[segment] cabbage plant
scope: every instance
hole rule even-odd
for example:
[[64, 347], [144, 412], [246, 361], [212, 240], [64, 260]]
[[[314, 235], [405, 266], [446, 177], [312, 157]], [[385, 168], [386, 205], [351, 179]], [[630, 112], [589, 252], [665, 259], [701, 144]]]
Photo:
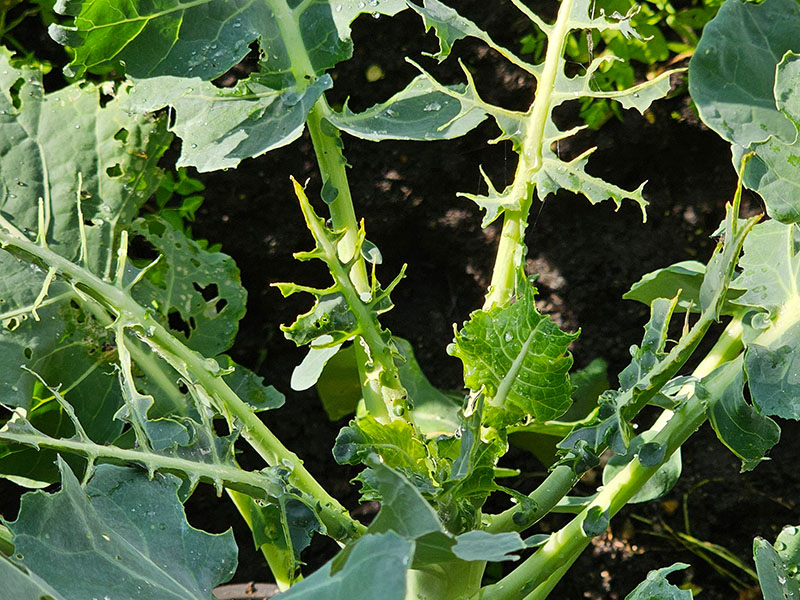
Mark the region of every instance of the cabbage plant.
[[[690, 67], [690, 90], [703, 120], [729, 142], [740, 179], [706, 262], [682, 262], [643, 276], [625, 296], [650, 306], [650, 318], [617, 387], [599, 394], [589, 415], [574, 421], [565, 417], [585, 378], [572, 376], [569, 346], [578, 334], [563, 331], [536, 307], [534, 281], [525, 275], [525, 233], [533, 203], [566, 189], [591, 201], [636, 202], [646, 216], [643, 186], [628, 191], [585, 172], [592, 149], [568, 161], [558, 156], [557, 144], [579, 132], [557, 127], [552, 112], [567, 101], [599, 97], [642, 112], [670, 90], [670, 71], [622, 91], [598, 91], [593, 78], [614, 57], [607, 52], [577, 70], [564, 57], [573, 32], [617, 32], [624, 39], [647, 42], [630, 23], [636, 12], [606, 14], [587, 0], [561, 0], [555, 19], [548, 22], [521, 0], [510, 2], [548, 41], [539, 62], [526, 62], [443, 2], [312, 0], [63, 0], [55, 7], [65, 20], [49, 32], [70, 50], [69, 87], [45, 94], [40, 71], [0, 52], [0, 247], [0, 475], [28, 488], [60, 484], [57, 492], [34, 491], [23, 496], [18, 518], [0, 527], [0, 596], [11, 598], [206, 598], [236, 570], [237, 550], [230, 532], [214, 536], [188, 526], [181, 504], [202, 483], [229, 497], [247, 524], [284, 598], [535, 600], [546, 597], [586, 547], [625, 504], [660, 498], [680, 476], [682, 445], [706, 420], [747, 471], [757, 467], [780, 438], [778, 419], [800, 417], [797, 345], [800, 324], [798, 127], [800, 123], [800, 8], [795, 0], [765, 0], [759, 5], [727, 0], [704, 33]], [[288, 282], [276, 286], [284, 296], [311, 295], [315, 304], [282, 331], [309, 353], [291, 377], [297, 390], [314, 386], [332, 357], [349, 362], [360, 393], [353, 418], [337, 437], [332, 453], [339, 463], [364, 466], [356, 479], [363, 499], [380, 501], [380, 511], [368, 526], [356, 521], [266, 426], [259, 413], [282, 406], [284, 395], [228, 356], [247, 299], [234, 260], [193, 240], [170, 220], [139, 211], [166, 177], [158, 163], [175, 135], [182, 142], [178, 166], [207, 171], [235, 168], [241, 161], [289, 144], [307, 130], [321, 174], [319, 200], [292, 178], [293, 193], [310, 235], [297, 260], [323, 262], [331, 277], [326, 288]], [[430, 385], [408, 342], [395, 337], [380, 323], [404, 271], [382, 284], [375, 273], [383, 255], [368, 238], [351, 199], [342, 133], [370, 140], [439, 140], [461, 136], [491, 118], [518, 158], [512, 183], [500, 190], [485, 174], [486, 194], [460, 193], [484, 211], [483, 226], [500, 220], [501, 234], [486, 300], [457, 330], [448, 351], [463, 362], [464, 392], [455, 397]], [[527, 111], [513, 111], [484, 101], [465, 66], [460, 84], [444, 84], [410, 56], [420, 74], [388, 100], [363, 111], [333, 108], [326, 99], [335, 66], [352, 55], [351, 22], [362, 13], [389, 16], [413, 10], [439, 42], [433, 58], [444, 62], [459, 39], [476, 38], [530, 76], [537, 90]], [[559, 437], [556, 460], [544, 481], [527, 496], [511, 487], [497, 461], [508, 452], [508, 435], [521, 430]], [[757, 538], [753, 554], [766, 599], [800, 594], [797, 528], [787, 528], [774, 544]], [[627, 598], [684, 599], [692, 596], [666, 579], [687, 565], [678, 563], [653, 572]], [[318, 571], [303, 573], [302, 553], [316, 534], [337, 540], [342, 551]], [[259, 52], [254, 70], [230, 87], [215, 84], [253, 49]], [[743, 186], [762, 195], [767, 213], [743, 219], [739, 213]], [[584, 472], [603, 468], [603, 486], [587, 497], [571, 492]], [[554, 510], [574, 514], [564, 528], [546, 535], [536, 524]], [[242, 469], [235, 450], [246, 444], [264, 461], [259, 469]], [[483, 577], [488, 563], [519, 561], [495, 582]], [[646, 405], [662, 411], [654, 424], [639, 433], [636, 420]], [[506, 495], [509, 508], [496, 514], [484, 508], [490, 494]], [[678, 340], [667, 335], [671, 324], [683, 322]], [[122, 77], [96, 85], [97, 75]]]

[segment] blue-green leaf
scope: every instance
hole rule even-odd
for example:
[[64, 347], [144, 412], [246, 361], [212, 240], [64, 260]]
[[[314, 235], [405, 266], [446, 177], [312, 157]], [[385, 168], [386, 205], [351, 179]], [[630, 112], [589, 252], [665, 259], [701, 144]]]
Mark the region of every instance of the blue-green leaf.
[[667, 579], [668, 575], [674, 572], [688, 568], [689, 565], [682, 563], [676, 563], [671, 566], [655, 570], [649, 572], [645, 581], [640, 584], [629, 594], [625, 598], [625, 600], [692, 600], [693, 594], [691, 590], [683, 590], [670, 583]]
[[84, 489], [68, 468], [62, 462], [62, 490], [54, 494], [30, 493], [23, 497], [18, 519], [8, 525], [14, 536], [15, 555], [21, 564], [66, 598], [114, 596], [130, 598], [197, 599], [210, 600], [213, 587], [231, 578], [237, 563], [236, 548], [231, 531], [218, 535], [207, 534], [189, 526], [177, 497], [178, 479], [168, 475], [156, 475], [152, 481], [141, 470], [105, 465], [100, 466]]

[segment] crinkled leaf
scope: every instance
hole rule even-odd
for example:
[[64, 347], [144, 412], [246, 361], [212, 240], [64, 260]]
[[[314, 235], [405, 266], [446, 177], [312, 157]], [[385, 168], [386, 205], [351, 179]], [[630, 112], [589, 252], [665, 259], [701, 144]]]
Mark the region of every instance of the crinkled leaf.
[[798, 323], [800, 302], [800, 257], [798, 253], [800, 230], [797, 225], [785, 225], [775, 221], [768, 221], [753, 228], [744, 245], [744, 254], [739, 263], [743, 273], [737, 280], [737, 287], [745, 291], [736, 303], [765, 311], [753, 317], [751, 329], [744, 338], [748, 346], [745, 358], [745, 367], [753, 403], [764, 414], [796, 419], [800, 416], [798, 368], [800, 361], [795, 350], [800, 330]]
[[800, 584], [796, 578], [791, 576], [785, 563], [775, 547], [765, 540], [757, 537], [754, 541], [753, 550], [758, 578], [762, 593], [765, 600], [781, 600], [794, 597], [800, 597]]
[[716, 17], [707, 26], [690, 63], [690, 92], [704, 122], [725, 139], [746, 148], [754, 142], [764, 141], [772, 134], [785, 141], [794, 140], [795, 131], [790, 120], [777, 109], [774, 93], [776, 66], [787, 51], [800, 51], [800, 38], [796, 35], [800, 22], [800, 8], [794, 0], [767, 0], [757, 4], [736, 0], [722, 5]]
[[[650, 441], [657, 433], [649, 431], [632, 439], [625, 455], [616, 454], [611, 457], [604, 468], [602, 475], [604, 486], [631, 461], [636, 459], [644, 466], [654, 466], [662, 462], [664, 455], [664, 447], [656, 444], [659, 448], [652, 447]], [[678, 449], [668, 459], [629, 501], [631, 503], [638, 503], [650, 501], [661, 497], [670, 491], [681, 475], [682, 465], [680, 449]]]
[[485, 408], [486, 423], [496, 426], [520, 423], [532, 419], [543, 421], [553, 419], [564, 413], [570, 405], [571, 387], [567, 373], [572, 363], [572, 357], [567, 352], [567, 347], [579, 335], [565, 333], [547, 317], [539, 313], [534, 302], [535, 288], [526, 280], [520, 279], [516, 301], [505, 306], [473, 312], [470, 318], [456, 335], [454, 344], [449, 348], [449, 352], [463, 361], [465, 384], [474, 391], [483, 389], [488, 399]]
[[212, 588], [232, 577], [238, 559], [232, 533], [208, 535], [189, 526], [177, 497], [178, 479], [168, 475], [156, 475], [152, 481], [141, 470], [105, 465], [99, 466], [86, 487], [82, 488], [68, 467], [61, 463], [62, 490], [54, 494], [30, 493], [23, 497], [18, 519], [8, 525], [14, 536], [15, 552], [22, 556], [20, 562], [62, 595], [69, 598], [100, 596], [104, 595], [137, 598], [211, 599]]
[[290, 143], [301, 135], [308, 112], [326, 89], [331, 87], [332, 81], [328, 75], [324, 75], [303, 89], [276, 90], [271, 88], [263, 77], [255, 74], [248, 79], [241, 81], [233, 88], [219, 88], [198, 78], [160, 77], [137, 80], [125, 104], [131, 110], [145, 112], [156, 110], [168, 105], [175, 110], [175, 120], [171, 128], [183, 141], [181, 155], [177, 166], [194, 166], [201, 172], [236, 167], [243, 159], [257, 156]]
[[432, 480], [434, 469], [433, 463], [426, 446], [421, 440], [413, 425], [403, 420], [394, 420], [388, 423], [381, 423], [368, 414], [350, 422], [349, 426], [343, 428], [337, 437], [333, 450], [334, 457], [339, 464], [357, 464], [366, 462], [370, 455], [376, 454], [382, 458], [386, 465], [398, 470], [426, 489], [431, 489], [434, 485]]
[[[413, 80], [402, 90], [383, 103], [378, 104], [360, 113], [352, 113], [346, 105], [342, 113], [334, 113], [327, 118], [337, 127], [357, 137], [374, 141], [389, 139], [416, 140], [428, 140], [451, 139], [463, 135], [474, 128], [486, 118], [486, 114], [471, 103], [459, 101], [456, 97], [438, 90], [428, 77], [421, 75]], [[451, 94], [462, 94], [465, 86], [450, 86]]]
[[693, 594], [691, 590], [687, 590], [681, 589], [672, 584], [667, 580], [667, 576], [672, 573], [678, 571], [688, 568], [688, 564], [680, 563], [676, 563], [671, 566], [655, 570], [649, 572], [645, 581], [640, 584], [629, 594], [625, 598], [625, 600], [692, 600]]

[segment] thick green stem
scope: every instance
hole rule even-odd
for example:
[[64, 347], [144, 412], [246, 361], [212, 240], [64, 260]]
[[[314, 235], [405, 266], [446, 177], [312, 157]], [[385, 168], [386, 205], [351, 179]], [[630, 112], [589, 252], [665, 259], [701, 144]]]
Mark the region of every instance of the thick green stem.
[[529, 496], [535, 509], [526, 512], [524, 505], [516, 505], [502, 513], [487, 516], [489, 524], [485, 528], [488, 532], [495, 533], [517, 531], [523, 531], [534, 524], [551, 511], [556, 504], [573, 488], [579, 478], [569, 466], [562, 465], [555, 468], [548, 476]]
[[[496, 583], [483, 589], [476, 597], [482, 600], [521, 600], [541, 587], [545, 590], [553, 584], [552, 578], [556, 572], [566, 571], [565, 567], [571, 564], [593, 538], [583, 531], [583, 523], [591, 511], [599, 509], [611, 518], [637, 493], [659, 468], [697, 429], [707, 418], [705, 404], [695, 399], [690, 399], [673, 413], [669, 412], [652, 428], [658, 432], [652, 442], [665, 445], [666, 450], [664, 458], [659, 465], [645, 467], [637, 460], [632, 461], [606, 485], [581, 513], [562, 529], [554, 533], [542, 547], [511, 573]], [[719, 396], [730, 384], [742, 368], [741, 320], [737, 319], [731, 323], [712, 349], [692, 375], [699, 378], [705, 376], [721, 364], [725, 364], [724, 371], [705, 386], [712, 396]], [[541, 594], [533, 598], [545, 598]]]
[[550, 116], [554, 83], [560, 69], [563, 69], [565, 44], [570, 30], [569, 20], [574, 0], [562, 0], [556, 21], [548, 36], [548, 46], [542, 71], [537, 83], [536, 97], [530, 108], [530, 114], [525, 120], [525, 130], [511, 193], [512, 198], [519, 199], [520, 209], [504, 212], [504, 222], [490, 286], [483, 306], [484, 310], [507, 303], [514, 293], [516, 276], [524, 256], [524, 236], [534, 191], [531, 179], [541, 168], [545, 127]]
[[479, 590], [486, 563], [482, 561], [467, 562], [461, 561], [447, 563], [443, 565], [432, 565], [423, 569], [413, 569], [408, 571], [406, 593], [405, 600], [439, 600], [468, 598]]
[[206, 359], [180, 342], [153, 317], [149, 311], [134, 301], [126, 291], [101, 279], [50, 250], [32, 242], [14, 230], [5, 230], [0, 226], [0, 245], [15, 247], [35, 257], [49, 267], [56, 269], [116, 315], [125, 327], [131, 328], [141, 339], [169, 362], [181, 375], [203, 387], [217, 402], [221, 411], [233, 422], [238, 422], [244, 438], [271, 466], [282, 465], [291, 471], [290, 480], [300, 489], [316, 498], [320, 502], [323, 519], [333, 537], [343, 539], [360, 534], [365, 528], [352, 519], [338, 501], [328, 494], [305, 468], [297, 455], [285, 448], [248, 405], [237, 396], [223, 380], [216, 361]]

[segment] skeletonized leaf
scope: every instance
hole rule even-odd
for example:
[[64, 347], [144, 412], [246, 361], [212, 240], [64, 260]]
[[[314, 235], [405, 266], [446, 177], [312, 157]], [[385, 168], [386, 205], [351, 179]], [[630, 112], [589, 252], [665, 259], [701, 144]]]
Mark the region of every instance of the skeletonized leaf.
[[152, 481], [141, 470], [105, 465], [99, 467], [84, 489], [62, 461], [62, 489], [53, 495], [36, 492], [23, 496], [18, 519], [9, 525], [20, 562], [59, 593], [68, 598], [114, 596], [130, 598], [197, 599], [209, 600], [213, 587], [230, 579], [237, 566], [236, 548], [231, 531], [218, 535], [207, 534], [189, 526], [177, 497], [178, 479], [168, 475], [156, 475]]
[[488, 311], [475, 311], [457, 334], [454, 343], [448, 351], [463, 362], [465, 384], [474, 391], [483, 389], [488, 399], [485, 408], [486, 423], [495, 426], [521, 423], [531, 419], [542, 421], [553, 419], [564, 413], [570, 405], [571, 387], [567, 373], [573, 361], [566, 348], [579, 335], [565, 333], [547, 317], [539, 313], [534, 302], [535, 288], [524, 278], [519, 279], [516, 301], [506, 306], [493, 308]]

